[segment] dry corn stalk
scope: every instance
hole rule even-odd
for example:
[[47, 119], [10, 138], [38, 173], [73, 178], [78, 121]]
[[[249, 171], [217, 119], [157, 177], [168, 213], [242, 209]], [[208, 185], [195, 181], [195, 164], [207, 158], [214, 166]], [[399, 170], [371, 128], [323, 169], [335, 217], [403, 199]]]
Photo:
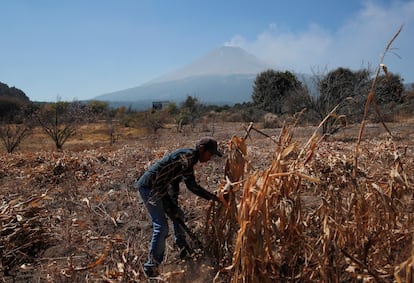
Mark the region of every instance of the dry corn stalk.
[[[286, 267], [292, 262], [296, 263], [302, 261], [297, 252], [302, 243], [301, 236], [303, 230], [300, 210], [300, 198], [297, 193], [301, 188], [302, 174], [296, 174], [296, 169], [292, 165], [297, 152], [296, 144], [291, 142], [292, 128], [283, 128], [275, 152], [275, 158], [268, 169], [248, 174], [244, 183], [243, 194], [239, 202], [238, 221], [240, 227], [235, 244], [233, 262], [227, 269], [232, 270], [232, 282], [273, 282], [279, 278], [281, 274], [288, 276], [293, 271]], [[290, 259], [285, 255], [290, 254]]]
[[[301, 215], [301, 203], [299, 193], [301, 189], [303, 178], [316, 181], [300, 171], [295, 159], [297, 155], [297, 144], [291, 142], [294, 127], [283, 127], [275, 151], [273, 163], [266, 170], [251, 172], [245, 168], [248, 164], [246, 157], [247, 153], [245, 139], [233, 137], [229, 144], [229, 153], [226, 168], [227, 183], [223, 184], [218, 191], [224, 204], [216, 207], [211, 227], [216, 231], [236, 232], [233, 236], [228, 232], [223, 240], [223, 234], [216, 238], [217, 242], [226, 243], [225, 247], [230, 249], [225, 251], [224, 255], [233, 250], [232, 262], [219, 272], [216, 277], [217, 281], [221, 273], [229, 274], [228, 280], [235, 282], [272, 282], [283, 276], [289, 276], [295, 272], [288, 267], [305, 261], [299, 255], [301, 239], [303, 231]], [[237, 222], [238, 230], [227, 230], [222, 228], [232, 222]], [[223, 267], [229, 260], [217, 257]], [[240, 189], [240, 181], [243, 181], [241, 192], [234, 190], [235, 183]], [[219, 256], [223, 254], [222, 246], [218, 248]], [[229, 214], [232, 218], [225, 218]], [[241, 180], [244, 175], [247, 177]], [[311, 146], [308, 152], [312, 150]]]
[[233, 252], [233, 244], [236, 231], [238, 230], [236, 194], [240, 194], [241, 182], [244, 176], [247, 151], [247, 147], [244, 139], [233, 136], [228, 145], [228, 158], [226, 162], [225, 179], [220, 185], [218, 189], [218, 195], [223, 203], [219, 204], [214, 204], [210, 208], [208, 215], [208, 225], [205, 226], [209, 229], [207, 232], [210, 236], [208, 237], [209, 241], [208, 245], [212, 255], [214, 255], [219, 266], [223, 267], [231, 262], [231, 256]]

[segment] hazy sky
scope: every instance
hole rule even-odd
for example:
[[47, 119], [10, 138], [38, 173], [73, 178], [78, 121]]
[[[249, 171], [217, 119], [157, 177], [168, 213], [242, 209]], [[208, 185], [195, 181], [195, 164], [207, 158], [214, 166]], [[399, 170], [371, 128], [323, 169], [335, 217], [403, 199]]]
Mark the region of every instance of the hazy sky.
[[309, 73], [345, 67], [355, 70], [370, 66], [374, 71], [386, 46], [400, 26], [404, 25], [402, 31], [393, 44], [393, 52], [387, 53], [384, 62], [391, 72], [400, 74], [405, 82], [414, 82], [414, 1], [356, 0], [293, 0], [287, 1], [265, 0], [0, 0], [0, 81], [23, 90], [32, 101], [80, 100], [89, 99], [102, 94], [137, 86], [185, 65], [213, 50], [224, 45], [238, 46], [273, 65], [278, 70]]

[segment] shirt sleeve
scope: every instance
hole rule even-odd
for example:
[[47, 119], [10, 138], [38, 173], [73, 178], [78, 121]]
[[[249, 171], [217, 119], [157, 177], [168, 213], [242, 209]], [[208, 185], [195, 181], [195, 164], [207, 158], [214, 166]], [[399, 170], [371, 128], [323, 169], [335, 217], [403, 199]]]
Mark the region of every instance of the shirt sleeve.
[[216, 196], [205, 189], [198, 184], [197, 183], [195, 180], [194, 173], [187, 175], [184, 177], [184, 181], [188, 189], [192, 192], [198, 196], [207, 200], [215, 199], [217, 197]]

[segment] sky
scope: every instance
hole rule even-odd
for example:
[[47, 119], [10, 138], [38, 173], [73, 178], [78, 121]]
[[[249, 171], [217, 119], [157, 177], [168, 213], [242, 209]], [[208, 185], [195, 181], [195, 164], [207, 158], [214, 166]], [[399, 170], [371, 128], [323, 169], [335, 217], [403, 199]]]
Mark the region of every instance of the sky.
[[[0, 0], [0, 82], [21, 89], [33, 101], [66, 101], [92, 99], [96, 96], [137, 86], [175, 70], [222, 46], [238, 46], [273, 66], [275, 70], [314, 74], [322, 74], [341, 66], [355, 70], [369, 68], [375, 71], [382, 58], [389, 71], [400, 75], [406, 84], [414, 81], [414, 0], [292, 0], [288, 1], [266, 0], [14, 0]], [[386, 46], [402, 25], [401, 33], [395, 38], [389, 51], [384, 53]]]

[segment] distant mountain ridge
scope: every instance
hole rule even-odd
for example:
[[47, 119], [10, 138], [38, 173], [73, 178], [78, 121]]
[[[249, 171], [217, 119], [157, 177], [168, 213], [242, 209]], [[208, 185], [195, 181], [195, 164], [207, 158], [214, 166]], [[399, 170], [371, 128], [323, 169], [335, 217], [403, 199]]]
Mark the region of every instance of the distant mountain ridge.
[[200, 102], [208, 104], [226, 104], [231, 105], [244, 102], [251, 101], [253, 83], [256, 78], [257, 74], [272, 67], [238, 47], [220, 47], [210, 52], [206, 55], [175, 71], [161, 76], [139, 86], [106, 94], [95, 97], [94, 99], [117, 103], [125, 102], [131, 105], [136, 105], [151, 101], [166, 100], [177, 102], [184, 101], [187, 96], [190, 95], [197, 98]]
[[123, 90], [98, 97], [100, 100], [117, 101], [130, 101], [130, 102], [142, 100], [162, 100], [181, 101], [185, 100], [188, 95], [198, 98], [201, 102], [206, 103], [232, 104], [242, 102], [249, 101], [252, 94], [252, 88], [256, 75], [239, 75], [217, 76], [212, 75], [208, 76], [191, 77], [180, 80], [169, 81], [151, 84], [147, 84], [137, 87]]

